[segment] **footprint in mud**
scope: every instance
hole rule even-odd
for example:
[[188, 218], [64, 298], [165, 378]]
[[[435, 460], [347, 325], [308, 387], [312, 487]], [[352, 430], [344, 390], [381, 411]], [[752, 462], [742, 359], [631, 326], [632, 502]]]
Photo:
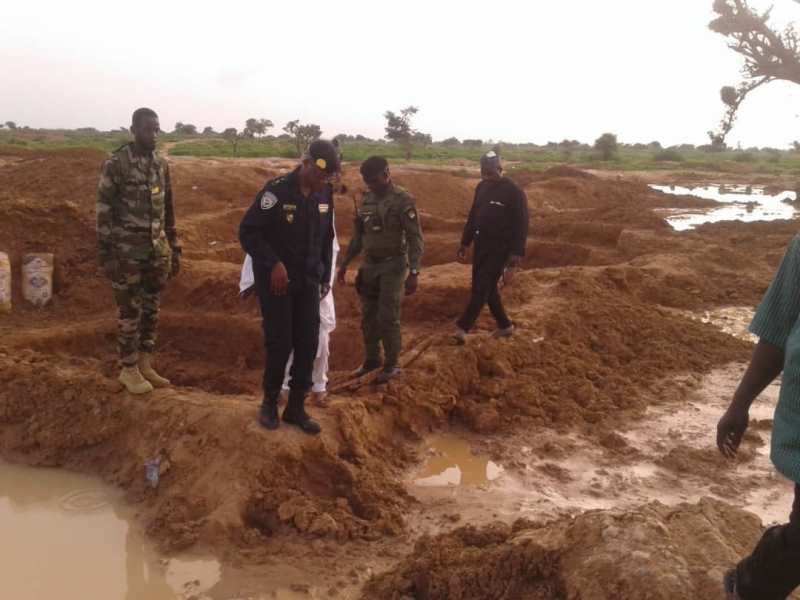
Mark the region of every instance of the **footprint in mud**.
[[110, 501], [107, 494], [101, 490], [84, 489], [82, 490], [74, 490], [64, 495], [59, 499], [58, 504], [63, 511], [73, 513], [82, 513], [93, 512], [110, 506]]

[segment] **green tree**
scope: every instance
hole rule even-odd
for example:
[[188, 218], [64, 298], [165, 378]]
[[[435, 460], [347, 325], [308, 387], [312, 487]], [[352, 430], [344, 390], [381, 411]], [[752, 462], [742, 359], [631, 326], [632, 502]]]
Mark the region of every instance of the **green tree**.
[[607, 161], [612, 159], [617, 154], [618, 148], [618, 144], [617, 135], [610, 133], [604, 133], [594, 142], [594, 149], [601, 153], [602, 160]]
[[246, 121], [243, 131], [243, 135], [246, 137], [260, 137], [266, 134], [266, 131], [273, 126], [272, 120], [264, 119], [259, 119], [251, 118]]
[[386, 111], [384, 115], [387, 122], [385, 129], [386, 133], [386, 138], [399, 144], [404, 148], [406, 160], [410, 160], [412, 154], [413, 142], [414, 137], [418, 132], [412, 128], [411, 120], [419, 109], [413, 106], [408, 106], [400, 111], [399, 116], [391, 111]]
[[290, 121], [283, 127], [283, 131], [294, 139], [296, 147], [297, 156], [300, 157], [307, 146], [313, 141], [321, 137], [322, 131], [319, 125], [315, 124], [301, 124], [297, 118], [296, 120]]
[[206, 126], [203, 130], [202, 135], [207, 136], [211, 136], [216, 135], [216, 133], [213, 128], [212, 126]]
[[415, 132], [412, 137], [412, 141], [417, 144], [424, 145], [422, 146], [427, 146], [432, 144], [432, 136], [429, 134], [419, 132]]
[[192, 124], [185, 124], [181, 122], [177, 122], [173, 133], [181, 135], [197, 135], [198, 131], [196, 126]]
[[722, 152], [727, 150], [727, 145], [725, 141], [725, 136], [720, 132], [711, 130], [707, 132], [710, 142], [704, 149], [711, 152]]
[[238, 156], [238, 146], [241, 136], [238, 132], [236, 128], [230, 128], [224, 129], [222, 136], [231, 143], [233, 156], [236, 157]]
[[445, 146], [460, 146], [461, 142], [455, 137], [451, 137], [441, 141], [441, 144]]
[[5, 124], [8, 129], [12, 130], [16, 130], [17, 128], [17, 124], [13, 121], [6, 121]]
[[748, 0], [714, 0], [713, 9], [717, 16], [708, 26], [711, 30], [728, 38], [730, 48], [744, 57], [743, 79], [737, 86], [725, 86], [719, 92], [726, 111], [717, 131], [710, 135], [713, 147], [715, 138], [724, 143], [735, 122], [740, 106], [751, 92], [770, 81], [781, 80], [800, 84], [800, 35], [791, 23], [782, 31], [775, 30], [769, 23], [771, 8], [762, 13], [757, 12], [749, 6]]

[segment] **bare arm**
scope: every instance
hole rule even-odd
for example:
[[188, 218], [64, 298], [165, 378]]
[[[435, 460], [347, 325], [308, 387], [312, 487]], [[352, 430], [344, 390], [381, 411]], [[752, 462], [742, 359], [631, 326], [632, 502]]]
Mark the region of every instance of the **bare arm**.
[[744, 434], [749, 424], [749, 409], [757, 397], [782, 371], [784, 362], [784, 352], [781, 348], [762, 340], [756, 345], [749, 365], [733, 397], [731, 404], [719, 422], [717, 428], [717, 445], [721, 453], [731, 459], [737, 452]]

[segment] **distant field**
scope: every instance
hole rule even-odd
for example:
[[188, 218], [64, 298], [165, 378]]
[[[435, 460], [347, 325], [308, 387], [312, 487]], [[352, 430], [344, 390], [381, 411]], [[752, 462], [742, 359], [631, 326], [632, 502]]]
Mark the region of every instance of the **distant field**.
[[[690, 148], [661, 150], [657, 148], [622, 145], [614, 158], [606, 161], [600, 159], [599, 154], [588, 146], [573, 148], [552, 145], [540, 146], [529, 144], [500, 144], [500, 153], [514, 170], [539, 171], [558, 164], [587, 169], [633, 171], [682, 170], [800, 176], [800, 152], [759, 149], [713, 152]], [[130, 137], [124, 132], [109, 133], [70, 131], [0, 130], [0, 145], [39, 150], [55, 150], [73, 148], [90, 148], [109, 152], [126, 142]], [[476, 166], [480, 155], [495, 146], [487, 144], [480, 146], [434, 144], [414, 147], [412, 162], [435, 165]], [[204, 157], [234, 157], [233, 143], [221, 137], [166, 135], [160, 137], [160, 145], [167, 147], [170, 155]], [[239, 141], [236, 156], [244, 158], [279, 157], [294, 158], [298, 154], [293, 140], [268, 137], [263, 139], [244, 139]], [[383, 155], [394, 162], [405, 162], [404, 149], [395, 143], [375, 142], [344, 142], [343, 147], [345, 161], [361, 161], [373, 154]]]

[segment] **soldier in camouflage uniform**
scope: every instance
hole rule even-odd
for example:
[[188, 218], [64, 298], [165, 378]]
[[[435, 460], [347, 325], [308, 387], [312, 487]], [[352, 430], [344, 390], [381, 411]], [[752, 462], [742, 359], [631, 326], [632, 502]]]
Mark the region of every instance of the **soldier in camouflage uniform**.
[[[400, 374], [399, 359], [401, 348], [400, 312], [403, 293], [410, 295], [416, 291], [421, 258], [424, 247], [422, 232], [414, 199], [407, 191], [392, 183], [386, 159], [378, 156], [367, 159], [361, 166], [361, 175], [369, 190], [357, 212], [353, 236], [338, 272], [338, 279], [343, 285], [348, 264], [363, 250], [366, 256], [356, 278], [356, 288], [362, 302], [362, 330], [365, 348], [365, 360], [355, 375], [360, 376], [384, 366], [377, 378], [377, 383], [385, 383]], [[380, 353], [381, 341], [385, 356], [382, 364]]]
[[181, 251], [176, 230], [168, 162], [155, 154], [156, 139], [160, 130], [158, 117], [152, 109], [140, 108], [133, 113], [131, 130], [135, 140], [117, 149], [103, 165], [96, 207], [100, 265], [105, 275], [110, 279], [118, 309], [118, 343], [121, 368], [119, 380], [130, 393], [141, 394], [149, 392], [155, 387], [167, 386], [170, 382], [155, 371], [151, 361], [156, 339], [160, 294], [169, 278], [179, 272]]

